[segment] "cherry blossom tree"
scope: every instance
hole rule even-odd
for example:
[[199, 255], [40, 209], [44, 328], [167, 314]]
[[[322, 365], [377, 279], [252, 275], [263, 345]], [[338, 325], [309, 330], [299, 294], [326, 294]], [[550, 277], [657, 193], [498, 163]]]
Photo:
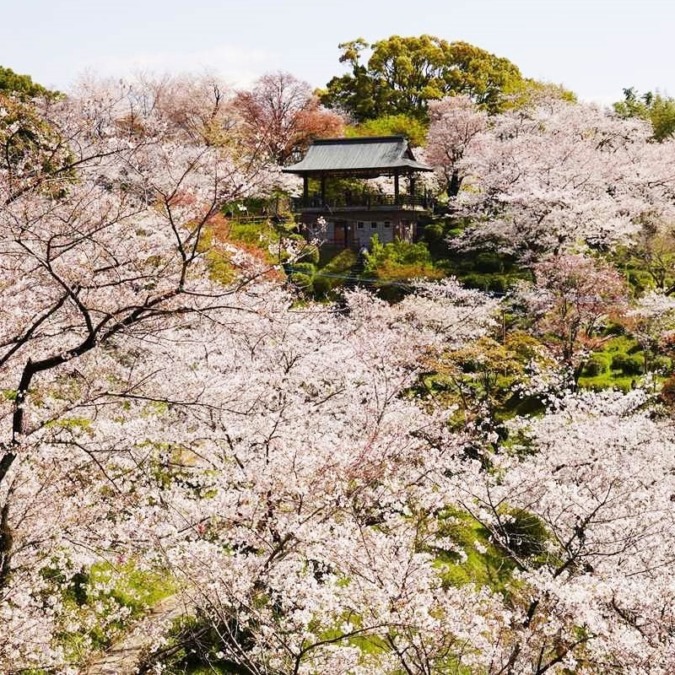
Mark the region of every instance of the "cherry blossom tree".
[[543, 260], [533, 266], [535, 278], [534, 287], [528, 290], [521, 289], [521, 297], [525, 302], [531, 317], [536, 323], [536, 330], [559, 357], [562, 364], [578, 376], [586, 354], [599, 346], [602, 341], [600, 330], [610, 318], [620, 316], [628, 308], [628, 293], [624, 279], [609, 263], [578, 254], [564, 254]]
[[[0, 540], [0, 590], [3, 613], [8, 627], [5, 658], [14, 664], [21, 657], [33, 658], [49, 646], [52, 633], [40, 630], [55, 619], [51, 611], [43, 612], [44, 569], [51, 556], [62, 556], [70, 518], [63, 510], [73, 509], [72, 518], [89, 504], [84, 494], [75, 490], [82, 503], [58, 501], [74, 476], [80, 475], [96, 494], [95, 480], [82, 469], [96, 458], [73, 451], [79, 444], [47, 441], [54, 429], [87, 423], [85, 418], [69, 416], [75, 402], [90, 395], [75, 364], [88, 355], [105, 351], [109, 360], [123, 334], [140, 337], [162, 331], [193, 312], [203, 312], [221, 305], [233, 289], [215, 289], [206, 284], [201, 244], [207, 224], [223, 202], [267, 187], [271, 177], [264, 164], [251, 157], [232, 157], [225, 149], [185, 140], [182, 131], [155, 106], [143, 106], [142, 90], [124, 84], [118, 89], [103, 87], [85, 89], [80, 96], [48, 104], [43, 110], [45, 140], [26, 148], [25, 156], [0, 170], [2, 328], [0, 365], [6, 389], [2, 408]], [[106, 514], [104, 507], [91, 509], [84, 529]], [[42, 498], [54, 504], [48, 518], [39, 505]], [[15, 617], [10, 608], [33, 609]], [[56, 461], [62, 464], [57, 472], [50, 469]], [[33, 517], [39, 529], [30, 530]], [[35, 548], [37, 557], [25, 556]]]
[[277, 72], [262, 76], [254, 85], [250, 91], [240, 91], [233, 104], [244, 122], [244, 136], [250, 146], [264, 149], [274, 161], [280, 164], [287, 164], [292, 155], [305, 149], [313, 138], [339, 136], [343, 132], [344, 121], [338, 114], [322, 109], [317, 97], [313, 95], [310, 85], [285, 72]]
[[[220, 411], [214, 439], [222, 435], [216, 456], [203, 445], [199, 455], [212, 457], [208, 490], [214, 495], [204, 503], [182, 497], [173, 511], [177, 529], [192, 522], [198, 546], [182, 542], [170, 551], [171, 565], [194, 592], [194, 601], [221, 634], [220, 652], [252, 672], [299, 672], [319, 668], [341, 670], [358, 666], [359, 656], [349, 639], [389, 640], [404, 652], [407, 641], [419, 639], [427, 621], [440, 627], [439, 645], [461, 644], [455, 621], [445, 629], [441, 617], [418, 602], [422, 592], [445, 616], [461, 606], [468, 621], [471, 610], [467, 592], [444, 593], [430, 554], [418, 552], [425, 520], [409, 511], [427, 490], [425, 475], [433, 462], [452, 462], [443, 415], [429, 414], [399, 395], [416, 379], [415, 350], [450, 341], [459, 345], [468, 334], [480, 335], [490, 323], [491, 302], [481, 309], [477, 295], [449, 284], [441, 289], [424, 286], [425, 308], [392, 307], [360, 291], [348, 298], [348, 317], [325, 315], [318, 322], [314, 311], [289, 314], [279, 308], [258, 324], [248, 322], [245, 341], [256, 348], [240, 352], [238, 336], [229, 336], [232, 346], [208, 357], [203, 376], [215, 393], [229, 401]], [[363, 669], [399, 660], [400, 655], [384, 653]], [[397, 635], [404, 626], [409, 636]], [[244, 633], [250, 647], [242, 646]]]
[[[247, 291], [230, 296], [227, 306], [203, 308], [178, 328], [151, 326], [119, 332], [116, 338], [64, 364], [65, 372], [44, 372], [45, 384], [24, 402], [26, 415], [36, 428], [24, 436], [21, 458], [13, 463], [4, 486], [23, 485], [24, 494], [12, 493], [7, 523], [15, 534], [8, 579], [24, 579], [32, 603], [8, 614], [15, 620], [34, 620], [43, 599], [32, 595], [36, 587], [52, 594], [51, 579], [36, 581], [49, 563], [69, 580], [95, 560], [132, 560], [141, 565], [163, 565], [223, 635], [222, 650], [233, 661], [260, 673], [271, 667], [319, 666], [355, 657], [348, 637], [390, 635], [405, 611], [411, 636], [421, 633], [426, 610], [415, 605], [417, 592], [443, 592], [430, 555], [416, 552], [421, 524], [410, 522], [407, 510], [431, 466], [418, 460], [428, 454], [444, 465], [455, 442], [443, 443], [444, 415], [431, 415], [399, 396], [416, 378], [415, 350], [482, 333], [490, 324], [491, 302], [481, 309], [479, 295], [451, 286], [424, 290], [427, 309], [393, 308], [361, 292], [351, 298], [349, 318], [323, 310], [288, 311], [289, 297], [276, 287], [250, 285]], [[48, 663], [47, 653], [36, 653], [19, 623], [8, 635], [6, 660]], [[46, 649], [65, 609], [55, 596], [52, 615], [41, 617], [39, 637]], [[467, 618], [473, 606], [466, 592], [454, 591], [442, 600], [448, 613], [460, 602]], [[409, 565], [391, 584], [386, 576], [404, 560]], [[337, 628], [345, 650], [332, 655], [339, 641], [323, 634]], [[7, 582], [5, 608], [18, 596], [18, 590]], [[57, 507], [41, 513], [46, 490]], [[441, 642], [455, 642], [453, 625]], [[254, 645], [249, 651], [241, 639], [249, 634]], [[107, 607], [109, 621], [123, 616]], [[37, 551], [25, 543], [40, 538]]]
[[185, 75], [159, 78], [140, 77], [143, 102], [148, 109], [157, 108], [162, 116], [169, 121], [175, 131], [183, 134], [187, 141], [209, 145], [232, 145], [236, 138], [237, 115], [232, 105], [234, 94], [227, 85], [216, 77], [204, 75], [198, 77]]
[[484, 489], [475, 493], [469, 488], [464, 502], [517, 567], [516, 580], [526, 589], [514, 607], [510, 622], [496, 638], [502, 651], [489, 672], [564, 672], [567, 668], [584, 674], [622, 668], [627, 672], [666, 673], [672, 670], [675, 657], [672, 572], [673, 433], [668, 421], [656, 419], [645, 407], [645, 393], [637, 391], [629, 395], [585, 393], [559, 399], [558, 410], [538, 419], [516, 422], [526, 430], [527, 445], [495, 456], [494, 471], [484, 476]]
[[[420, 289], [420, 306], [405, 302], [395, 309], [361, 293], [351, 298], [348, 318], [323, 309], [293, 312], [291, 296], [263, 281], [259, 263], [227, 250], [238, 279], [226, 288], [210, 282], [201, 246], [207, 227], [223, 202], [264, 189], [271, 182], [266, 166], [188, 133], [140, 90], [90, 87], [48, 111], [60, 145], [68, 149], [60, 168], [30, 172], [17, 182], [7, 170], [2, 177], [2, 248], [3, 350], [0, 363], [6, 388], [0, 412], [3, 425], [0, 467], [0, 606], [4, 636], [0, 654], [2, 668], [66, 668], [74, 656], [55, 640], [58, 633], [82, 633], [84, 652], [94, 646], [86, 628], [93, 621], [104, 631], [128, 619], [128, 610], [109, 594], [110, 582], [83, 582], [102, 561], [120, 576], [125, 560], [143, 568], [161, 567], [221, 629], [235, 620], [255, 636], [252, 654], [239, 639], [223, 643], [237, 662], [258, 667], [330, 663], [333, 642], [322, 635], [343, 619], [336, 606], [368, 607], [368, 598], [381, 595], [365, 628], [345, 628], [341, 640], [349, 653], [348, 636], [390, 629], [396, 589], [441, 587], [429, 556], [415, 552], [415, 530], [397, 510], [405, 507], [409, 465], [443, 432], [443, 416], [431, 416], [400, 396], [416, 377], [415, 351], [484, 332], [495, 303], [452, 284]], [[365, 551], [390, 550], [391, 563], [410, 555], [412, 568], [390, 588], [380, 573], [357, 582]], [[73, 608], [67, 596], [77, 588], [89, 598], [88, 611]], [[391, 538], [373, 527], [393, 513]], [[354, 594], [344, 587], [354, 577]], [[391, 472], [392, 485], [379, 484]]]
[[442, 173], [446, 184], [446, 190], [449, 198], [457, 197], [465, 176], [460, 170], [460, 163], [471, 144], [476, 144], [476, 138], [487, 129], [487, 114], [483, 111], [467, 96], [446, 97], [440, 101], [429, 103], [430, 126], [427, 140], [428, 150], [425, 156], [426, 161]]
[[[672, 173], [669, 167], [670, 148], [649, 143], [650, 133], [648, 125], [638, 120], [622, 120], [594, 106], [551, 100], [532, 107], [515, 110], [493, 117], [486, 132], [474, 138], [458, 167], [469, 188], [460, 192], [458, 200], [466, 206], [465, 214], [477, 220], [459, 244], [492, 241], [504, 251], [515, 252], [527, 259], [584, 245], [604, 249], [629, 240], [646, 224], [671, 221], [672, 217]], [[441, 152], [442, 142], [435, 151], [430, 141], [430, 151]]]
[[[451, 410], [419, 391], [427, 367], [450, 352], [476, 349], [494, 338], [499, 301], [450, 281], [416, 284], [399, 304], [389, 304], [362, 290], [349, 291], [339, 306], [302, 302], [267, 275], [268, 266], [234, 246], [212, 243], [233, 273], [226, 284], [209, 276], [206, 233], [223, 202], [269, 190], [277, 173], [249, 149], [197, 131], [210, 113], [197, 109], [188, 122], [154, 90], [88, 84], [75, 96], [36, 109], [50, 132], [44, 143], [24, 147], [14, 164], [0, 167], [0, 371], [4, 382], [0, 404], [0, 671], [76, 672], [97, 647], [133, 622], [132, 610], [114, 591], [130, 571], [160, 574], [168, 592], [181, 596], [192, 630], [176, 637], [155, 625], [144, 668], [160, 670], [184, 639], [226, 668], [254, 674], [365, 673], [592, 673], [610, 669], [665, 674], [674, 668], [672, 563], [673, 438], [671, 425], [644, 392], [547, 395], [547, 414], [504, 421], [505, 435], [488, 439], [471, 425], [450, 427]], [[623, 291], [604, 265], [571, 255], [536, 267], [547, 320], [575, 324], [574, 349], [583, 331], [591, 333]], [[218, 133], [228, 140], [227, 117], [216, 116]], [[54, 162], [44, 163], [41, 152], [53, 152]], [[482, 443], [480, 459], [470, 450]]]

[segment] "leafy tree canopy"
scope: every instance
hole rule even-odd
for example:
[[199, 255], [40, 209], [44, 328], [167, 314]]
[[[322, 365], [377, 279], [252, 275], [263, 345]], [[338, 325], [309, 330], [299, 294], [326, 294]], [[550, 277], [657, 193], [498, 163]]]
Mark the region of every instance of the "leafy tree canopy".
[[636, 117], [650, 121], [653, 128], [654, 139], [660, 142], [675, 134], [675, 99], [650, 91], [640, 95], [634, 87], [623, 89], [624, 100], [614, 103], [614, 110], [622, 119]]
[[4, 173], [9, 182], [18, 181], [39, 181], [47, 175], [63, 172], [64, 167], [71, 161], [70, 153], [59, 133], [41, 113], [37, 106], [29, 101], [18, 100], [12, 96], [4, 96], [0, 90], [0, 173]]
[[[371, 44], [360, 38], [338, 45], [342, 51], [340, 61], [351, 67], [351, 73], [334, 77], [320, 94], [321, 102], [328, 107], [343, 109], [359, 122], [388, 115], [404, 114], [425, 120], [428, 102], [455, 94], [465, 94], [490, 112], [497, 112], [504, 107], [506, 96], [521, 91], [526, 82], [517, 66], [507, 60], [465, 42], [451, 42], [429, 35], [416, 37], [393, 36]], [[366, 63], [363, 55], [369, 50], [370, 55]]]
[[11, 69], [0, 66], [0, 94], [12, 94], [22, 99], [26, 99], [38, 97], [56, 98], [62, 95], [57, 91], [50, 90], [37, 83], [33, 82], [32, 78], [28, 75], [21, 75], [16, 73]]
[[387, 115], [370, 120], [367, 120], [362, 123], [346, 128], [346, 136], [378, 136], [403, 135], [410, 141], [413, 146], [418, 147], [425, 145], [428, 126], [423, 120], [403, 114], [398, 114], [394, 115]]

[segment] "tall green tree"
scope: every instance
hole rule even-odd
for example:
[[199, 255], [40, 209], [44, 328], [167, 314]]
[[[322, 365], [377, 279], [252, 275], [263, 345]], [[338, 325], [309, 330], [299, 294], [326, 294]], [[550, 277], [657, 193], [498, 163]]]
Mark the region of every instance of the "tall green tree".
[[378, 118], [367, 120], [359, 124], [349, 127], [345, 130], [347, 136], [363, 137], [401, 135], [407, 138], [413, 146], [418, 147], [425, 145], [428, 127], [424, 120], [404, 114], [388, 115]]
[[[490, 112], [498, 112], [504, 107], [507, 96], [520, 92], [527, 83], [514, 63], [465, 42], [450, 42], [428, 34], [417, 37], [405, 37], [395, 36], [370, 44], [361, 38], [338, 45], [342, 51], [339, 61], [351, 67], [350, 73], [332, 78], [320, 96], [322, 103], [328, 107], [342, 109], [358, 122], [399, 113], [426, 120], [428, 102], [450, 95], [463, 94]], [[370, 54], [366, 62], [365, 53]]]
[[660, 142], [675, 135], [675, 99], [661, 94], [658, 92], [654, 93], [650, 91], [643, 94], [639, 93], [634, 87], [623, 89], [624, 99], [613, 104], [615, 112], [622, 118], [636, 117], [650, 121], [652, 125], [654, 139]]
[[4, 174], [8, 182], [16, 192], [21, 192], [22, 187], [43, 182], [45, 177], [61, 171], [68, 160], [70, 152], [58, 131], [50, 122], [46, 113], [47, 109], [64, 97], [59, 91], [52, 91], [33, 81], [30, 76], [18, 74], [8, 68], [0, 66], [0, 174]]
[[71, 151], [66, 140], [45, 113], [45, 108], [30, 100], [22, 100], [14, 95], [6, 96], [0, 90], [0, 173], [14, 192], [18, 193], [43, 183], [49, 191], [49, 176], [73, 177], [72, 171], [66, 167], [72, 162]]
[[60, 92], [50, 90], [33, 81], [29, 75], [24, 75], [18, 74], [9, 68], [0, 66], [0, 94], [12, 95], [22, 99], [27, 99], [40, 97], [51, 98], [57, 98], [61, 96]]

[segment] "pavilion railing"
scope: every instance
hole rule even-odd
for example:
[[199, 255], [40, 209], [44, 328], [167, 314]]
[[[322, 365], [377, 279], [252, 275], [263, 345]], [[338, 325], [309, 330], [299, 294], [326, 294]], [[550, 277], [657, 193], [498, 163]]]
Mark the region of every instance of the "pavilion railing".
[[323, 199], [320, 194], [310, 194], [306, 199], [302, 197], [294, 198], [291, 204], [294, 210], [308, 209], [335, 208], [363, 208], [367, 209], [387, 207], [416, 208], [433, 209], [433, 200], [430, 195], [424, 194], [409, 195], [405, 194], [394, 195], [388, 194], [370, 194], [345, 192], [337, 195], [332, 195]]

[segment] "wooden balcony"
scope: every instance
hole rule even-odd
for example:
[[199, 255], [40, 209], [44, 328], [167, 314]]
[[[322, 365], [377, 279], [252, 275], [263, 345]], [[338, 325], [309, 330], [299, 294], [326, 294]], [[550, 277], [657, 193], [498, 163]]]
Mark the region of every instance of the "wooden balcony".
[[306, 198], [300, 197], [292, 200], [292, 209], [297, 212], [307, 211], [316, 212], [353, 211], [374, 210], [378, 211], [409, 210], [419, 211], [432, 210], [434, 205], [434, 200], [428, 194], [400, 195], [353, 193], [346, 192], [335, 196], [323, 198], [321, 194], [310, 194]]

